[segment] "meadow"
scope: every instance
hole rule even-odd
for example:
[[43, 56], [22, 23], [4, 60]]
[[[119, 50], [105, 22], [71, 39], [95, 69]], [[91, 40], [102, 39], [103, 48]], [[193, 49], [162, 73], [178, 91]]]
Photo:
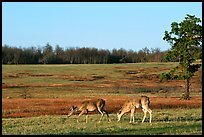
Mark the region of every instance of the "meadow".
[[193, 135], [202, 134], [202, 115], [201, 109], [186, 109], [174, 110], [170, 109], [170, 110], [166, 109], [158, 110], [158, 109], [154, 111], [153, 120], [150, 125], [147, 118], [144, 123], [141, 123], [142, 118], [143, 114], [141, 113], [136, 113], [136, 122], [131, 124], [129, 122], [129, 114], [124, 115], [124, 116], [120, 122], [117, 122], [115, 114], [110, 114], [111, 122], [108, 122], [108, 118], [104, 117], [102, 122], [98, 123], [98, 119], [101, 115], [94, 114], [89, 116], [89, 122], [85, 124], [85, 116], [80, 117], [80, 121], [78, 124], [76, 121], [77, 116], [75, 114], [69, 118], [66, 117], [66, 115], [55, 115], [49, 116], [51, 115], [42, 116], [27, 118], [2, 118], [2, 134], [14, 134], [23, 135], [27, 134], [31, 135], [35, 134], [36, 135], [49, 135], [53, 134], [58, 135], [73, 135], [78, 134], [88, 135], [88, 134], [92, 135], [96, 134], [101, 135], [126, 135], [124, 134], [131, 135], [182, 135]]
[[[185, 87], [185, 81], [180, 80], [170, 81], [160, 81], [159, 74], [168, 71], [178, 63], [137, 63], [135, 64], [79, 64], [57, 65], [2, 65], [2, 135], [19, 134], [36, 134], [40, 135], [61, 134], [65, 135], [76, 134], [100, 134], [122, 135], [126, 134], [143, 135], [171, 135], [202, 134], [202, 67], [191, 80], [191, 100], [179, 100]], [[153, 117], [151, 125], [148, 122], [148, 114], [145, 123], [141, 123], [143, 115], [142, 111], [138, 109], [135, 114], [137, 123], [129, 124], [129, 114], [124, 115], [121, 122], [117, 122], [116, 118], [116, 114], [125, 100], [129, 98], [133, 98], [141, 95], [145, 95], [149, 96], [151, 102], [150, 106], [153, 111]], [[102, 98], [106, 100], [106, 108], [110, 115], [112, 122], [109, 123], [105, 115], [101, 123], [96, 122], [100, 116], [98, 113], [92, 113], [89, 117], [89, 123], [85, 123], [85, 115], [81, 116], [80, 123], [76, 122], [77, 115], [74, 115], [69, 118], [67, 116], [70, 107], [79, 103], [83, 100], [96, 98]]]

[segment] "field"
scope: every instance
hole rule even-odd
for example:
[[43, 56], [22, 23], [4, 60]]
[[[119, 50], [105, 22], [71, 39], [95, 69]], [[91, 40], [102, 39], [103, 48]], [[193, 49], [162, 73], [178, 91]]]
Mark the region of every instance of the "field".
[[[185, 88], [185, 81], [180, 80], [170, 81], [160, 81], [159, 74], [168, 71], [178, 63], [138, 63], [136, 64], [78, 64], [62, 65], [2, 65], [2, 134], [6, 135], [10, 134], [75, 134], [138, 134], [143, 135], [147, 134], [151, 135], [166, 134], [177, 134], [181, 135], [186, 134], [202, 134], [202, 69], [199, 70], [191, 80], [190, 95], [190, 100], [179, 100]], [[141, 123], [143, 115], [141, 110], [137, 109], [135, 114], [137, 123], [129, 124], [129, 114], [124, 115], [121, 122], [116, 122], [116, 114], [125, 100], [133, 97], [142, 95], [146, 95], [150, 97], [151, 107], [153, 114], [152, 124], [148, 123], [148, 114], [145, 123]], [[110, 115], [112, 122], [108, 122], [105, 116], [102, 122], [98, 123], [99, 114], [92, 112], [89, 118], [89, 123], [85, 124], [85, 115], [80, 118], [80, 123], [76, 122], [77, 115], [74, 115], [69, 118], [66, 116], [69, 112], [69, 108], [73, 105], [77, 104], [86, 99], [91, 100], [89, 99], [102, 98], [106, 100], [106, 108]]]

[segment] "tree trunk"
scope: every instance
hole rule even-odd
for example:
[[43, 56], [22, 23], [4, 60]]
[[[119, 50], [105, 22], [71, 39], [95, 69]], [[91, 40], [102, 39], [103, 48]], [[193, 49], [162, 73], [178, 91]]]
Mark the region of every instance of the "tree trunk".
[[186, 79], [186, 89], [184, 94], [183, 95], [183, 99], [188, 100], [190, 99], [190, 79]]

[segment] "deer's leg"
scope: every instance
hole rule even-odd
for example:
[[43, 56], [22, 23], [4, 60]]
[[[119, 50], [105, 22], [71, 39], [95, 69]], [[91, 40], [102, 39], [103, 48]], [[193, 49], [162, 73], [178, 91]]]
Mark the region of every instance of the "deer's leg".
[[148, 111], [150, 115], [150, 119], [149, 123], [151, 123], [152, 117], [152, 110], [150, 109], [148, 109]]
[[85, 111], [86, 115], [86, 123], [88, 123], [88, 110]]
[[98, 110], [101, 115], [100, 120], [99, 118], [99, 123], [100, 123], [103, 117], [104, 113], [98, 108]]
[[122, 119], [121, 118], [126, 112], [121, 111], [120, 114], [118, 113], [117, 112], [118, 122]]
[[86, 112], [86, 110], [82, 110], [80, 114], [78, 116], [77, 122], [79, 122], [79, 120], [80, 116]]
[[103, 110], [106, 115], [107, 115], [109, 122], [111, 122], [111, 119], [110, 119], [107, 111], [105, 110]]
[[[98, 111], [102, 114], [103, 113], [104, 114], [105, 113], [107, 115], [109, 122], [111, 121], [109, 117], [108, 113], [104, 108], [104, 106], [101, 108], [98, 107]], [[102, 118], [101, 119], [102, 121]]]
[[86, 123], [88, 123], [88, 114], [86, 114]]
[[146, 117], [146, 114], [147, 110], [146, 109], [142, 109], [144, 113], [144, 116], [142, 122], [143, 123]]
[[131, 109], [130, 118], [130, 123], [132, 123], [132, 119], [134, 124], [134, 116], [135, 108], [133, 108]]

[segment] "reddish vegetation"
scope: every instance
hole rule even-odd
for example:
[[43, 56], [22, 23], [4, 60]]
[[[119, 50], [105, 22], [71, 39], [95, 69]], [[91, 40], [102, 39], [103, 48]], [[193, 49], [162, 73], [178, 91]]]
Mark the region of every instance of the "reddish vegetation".
[[[126, 67], [115, 67], [119, 72], [123, 73], [124, 79], [111, 80], [108, 76], [100, 76], [96, 75], [86, 76], [59, 75], [60, 78], [67, 79], [73, 81], [92, 81], [101, 79], [101, 83], [86, 84], [82, 83], [62, 84], [36, 84], [28, 85], [20, 83], [21, 84], [12, 83], [2, 83], [2, 89], [17, 87], [19, 88], [24, 87], [30, 87], [34, 88], [39, 87], [59, 87], [64, 86], [80, 88], [89, 88], [97, 91], [98, 88], [105, 89], [109, 88], [109, 89], [113, 88], [114, 90], [126, 88], [139, 89], [139, 88], [150, 89], [156, 89], [158, 94], [163, 91], [164, 93], [168, 90], [174, 91], [174, 89], [180, 91], [185, 89], [185, 81], [179, 80], [170, 81], [166, 81], [160, 82], [159, 76], [149, 72], [155, 72], [164, 70], [168, 70], [168, 68], [164, 68], [159, 70], [157, 67], [151, 68], [145, 68], [134, 70], [126, 70]], [[27, 117], [43, 115], [64, 115], [69, 113], [69, 109], [72, 105], [76, 105], [86, 98], [80, 97], [82, 98], [57, 98], [53, 99], [49, 98], [44, 99], [34, 98], [29, 98], [25, 99], [21, 98], [2, 98], [2, 117]], [[156, 109], [171, 108], [202, 108], [202, 96], [195, 96], [188, 100], [179, 100], [179, 97], [150, 97], [152, 110]], [[119, 110], [123, 103], [127, 98], [127, 96], [105, 96], [101, 97], [106, 100], [106, 108], [109, 113], [115, 113]], [[197, 73], [191, 80], [191, 92], [202, 92], [202, 81], [201, 79], [202, 73]], [[53, 76], [51, 75], [41, 75], [43, 74], [36, 75], [24, 73], [12, 75], [7, 76], [13, 78], [25, 76], [39, 77], [44, 76]], [[144, 74], [139, 75], [141, 72]], [[141, 111], [141, 109], [138, 110]]]
[[[71, 98], [73, 99], [67, 98], [62, 98], [58, 99], [2, 99], [2, 116], [3, 118], [10, 117], [29, 117], [43, 115], [63, 115], [68, 114], [69, 110], [69, 108], [73, 105], [75, 105], [81, 102], [85, 98]], [[181, 100], [180, 101], [178, 97], [171, 97], [167, 98], [161, 97], [150, 97], [151, 103], [151, 107], [154, 111], [154, 109], [173, 108], [201, 108], [202, 104], [202, 97], [193, 97], [189, 100]], [[116, 113], [120, 108], [122, 104], [127, 98], [128, 97], [121, 96], [117, 97], [113, 96], [105, 96], [104, 98], [106, 101], [106, 108], [109, 113]], [[141, 111], [140, 108], [139, 111]]]

